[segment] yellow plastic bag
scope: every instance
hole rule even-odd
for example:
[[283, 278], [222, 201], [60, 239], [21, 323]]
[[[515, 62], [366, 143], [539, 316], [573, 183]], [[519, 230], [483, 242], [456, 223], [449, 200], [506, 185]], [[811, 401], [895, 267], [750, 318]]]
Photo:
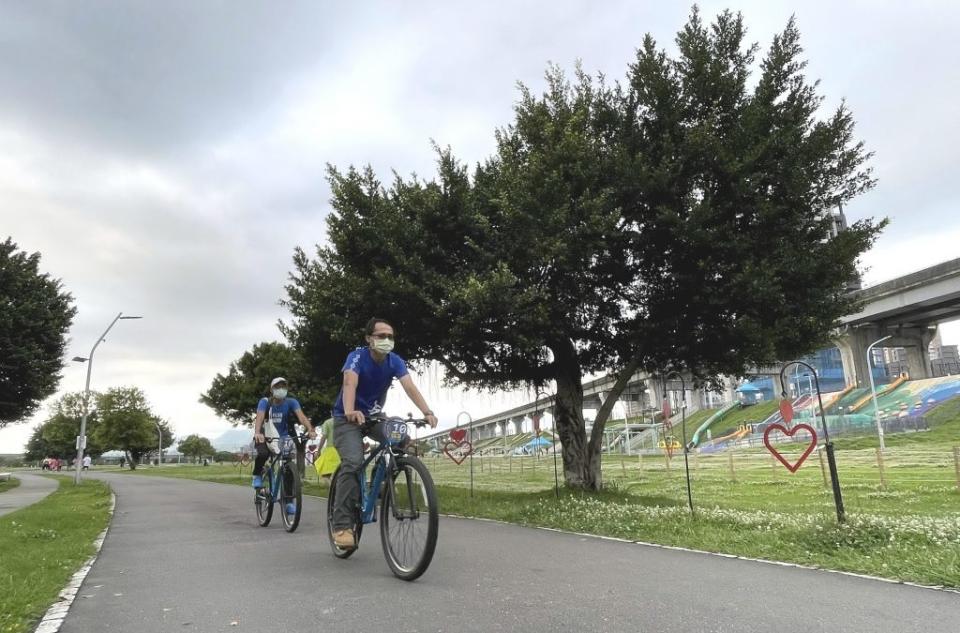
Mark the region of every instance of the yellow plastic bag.
[[339, 467], [341, 460], [339, 454], [334, 446], [328, 445], [321, 450], [319, 457], [314, 461], [314, 466], [319, 476], [325, 476], [330, 475]]

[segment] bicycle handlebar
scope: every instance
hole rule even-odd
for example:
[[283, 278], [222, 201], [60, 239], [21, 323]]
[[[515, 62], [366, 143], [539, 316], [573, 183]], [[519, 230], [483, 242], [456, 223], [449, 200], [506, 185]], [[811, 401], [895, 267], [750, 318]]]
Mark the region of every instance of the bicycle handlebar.
[[404, 418], [397, 416], [388, 416], [381, 414], [369, 416], [366, 419], [367, 423], [387, 422], [392, 421], [401, 422], [407, 424], [411, 424], [417, 427], [429, 426], [429, 422], [423, 418]]
[[[300, 433], [296, 436], [301, 442], [305, 442], [309, 439], [309, 435], [306, 433]], [[265, 437], [264, 442], [267, 443], [274, 442], [278, 442], [283, 438], [279, 437]], [[293, 436], [288, 435], [286, 438], [293, 439]]]

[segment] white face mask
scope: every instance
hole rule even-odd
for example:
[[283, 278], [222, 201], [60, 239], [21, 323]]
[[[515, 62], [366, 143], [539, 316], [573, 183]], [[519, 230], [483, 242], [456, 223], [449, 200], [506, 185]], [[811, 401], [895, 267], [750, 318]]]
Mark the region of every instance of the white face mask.
[[373, 339], [372, 345], [372, 349], [383, 354], [391, 352], [394, 347], [394, 341], [390, 339]]
[[282, 399], [286, 397], [287, 393], [287, 389], [283, 388], [275, 388], [272, 392], [274, 398], [278, 399]]

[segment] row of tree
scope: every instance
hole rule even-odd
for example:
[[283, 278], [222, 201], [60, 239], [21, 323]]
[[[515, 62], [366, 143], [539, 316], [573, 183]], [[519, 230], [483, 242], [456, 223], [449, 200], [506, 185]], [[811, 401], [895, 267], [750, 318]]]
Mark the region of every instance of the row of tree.
[[76, 441], [85, 407], [88, 407], [86, 452], [95, 458], [105, 452], [115, 450], [124, 451], [128, 463], [132, 469], [145, 456], [156, 452], [161, 444], [165, 447], [173, 445], [173, 433], [168, 423], [152, 413], [143, 391], [134, 387], [112, 388], [104, 393], [91, 392], [85, 403], [84, 393], [67, 393], [51, 405], [49, 417], [35, 429], [28, 442], [25, 459], [29, 462], [51, 457], [66, 459], [76, 455]]
[[[174, 437], [170, 425], [152, 412], [142, 391], [134, 387], [120, 387], [102, 393], [90, 392], [88, 404], [89, 408], [87, 423], [88, 442], [85, 452], [95, 459], [107, 451], [123, 451], [130, 468], [134, 469], [143, 458], [155, 456], [162, 442], [163, 449], [173, 445]], [[28, 442], [24, 459], [28, 463], [51, 457], [68, 460], [76, 455], [75, 439], [78, 435], [85, 406], [84, 393], [66, 393], [50, 406], [50, 416], [35, 429]], [[222, 461], [233, 460], [234, 454], [216, 450], [208, 439], [195, 433], [180, 440], [177, 445], [180, 453], [198, 460], [209, 457]]]
[[[253, 403], [272, 373], [288, 375], [301, 396], [309, 391], [319, 410], [331, 402], [345, 350], [360, 340], [363, 323], [372, 315], [388, 318], [398, 329], [397, 351], [412, 362], [440, 362], [452, 384], [495, 389], [555, 385], [555, 420], [562, 444], [565, 482], [592, 490], [601, 486], [600, 457], [604, 425], [619, 394], [635, 372], [682, 371], [704, 384], [721, 374], [744, 375], [749, 367], [797, 357], [824, 345], [840, 317], [855, 308], [846, 288], [857, 276], [856, 263], [885, 223], [864, 219], [836, 233], [833, 212], [874, 185], [864, 145], [854, 137], [854, 118], [844, 105], [823, 117], [816, 83], [805, 79], [799, 31], [792, 20], [773, 40], [755, 75], [757, 46], [746, 41], [742, 16], [723, 12], [708, 26], [695, 10], [677, 37], [674, 57], [647, 35], [620, 83], [580, 71], [570, 81], [558, 67], [547, 70], [545, 91], [538, 96], [522, 85], [513, 122], [495, 133], [495, 154], [470, 169], [448, 149], [438, 149], [437, 176], [430, 180], [396, 176], [385, 185], [370, 168], [329, 169], [333, 211], [328, 216], [327, 242], [312, 257], [298, 248], [285, 301], [293, 319], [280, 327], [290, 345], [257, 346], [215, 381], [202, 400], [234, 421], [250, 423]], [[583, 414], [582, 375], [607, 371], [618, 378], [587, 435]]]

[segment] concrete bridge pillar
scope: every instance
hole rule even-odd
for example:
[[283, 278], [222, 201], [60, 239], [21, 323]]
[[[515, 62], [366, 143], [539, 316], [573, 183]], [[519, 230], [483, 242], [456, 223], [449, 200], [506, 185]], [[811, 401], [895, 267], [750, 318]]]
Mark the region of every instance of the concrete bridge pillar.
[[914, 380], [932, 377], [932, 367], [929, 358], [929, 345], [935, 336], [937, 330], [935, 326], [928, 327], [866, 326], [850, 329], [840, 335], [836, 341], [840, 352], [847, 383], [862, 387], [870, 385], [870, 368], [866, 354], [868, 346], [889, 334], [890, 338], [875, 346], [874, 349], [897, 347], [904, 348], [906, 352], [909, 377]]
[[780, 399], [784, 391], [784, 386], [783, 382], [780, 377], [780, 374], [774, 374], [772, 375], [774, 394], [774, 399]]
[[868, 386], [870, 382], [869, 373], [870, 369], [867, 364], [866, 351], [869, 345], [883, 336], [879, 327], [863, 327], [849, 329], [836, 338], [836, 343], [841, 355], [841, 360], [846, 381], [848, 385], [852, 384], [859, 387]]
[[915, 380], [933, 377], [932, 365], [929, 356], [929, 346], [936, 333], [936, 329], [924, 328], [910, 334], [904, 338], [915, 343], [911, 345], [904, 345], [907, 358], [908, 372], [910, 379]]

